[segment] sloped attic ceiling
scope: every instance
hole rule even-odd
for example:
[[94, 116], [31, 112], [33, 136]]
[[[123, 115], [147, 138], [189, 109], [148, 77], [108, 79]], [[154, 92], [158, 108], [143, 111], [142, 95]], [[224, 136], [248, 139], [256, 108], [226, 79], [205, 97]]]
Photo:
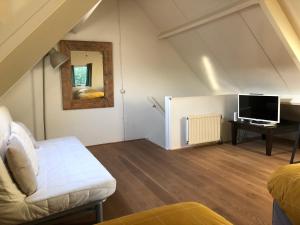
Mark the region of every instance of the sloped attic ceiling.
[[216, 93], [233, 92], [247, 92], [278, 94], [300, 94], [300, 70], [290, 56], [288, 50], [283, 44], [278, 35], [261, 8], [258, 4], [251, 4], [258, 1], [232, 0], [154, 0], [150, 1], [144, 0], [135, 0], [139, 5], [156, 25], [162, 33], [169, 30], [191, 22], [204, 17], [212, 15], [216, 12], [220, 12], [236, 5], [250, 2], [251, 6], [236, 12], [208, 22], [171, 36], [167, 38], [173, 45], [181, 56], [202, 81]]
[[300, 11], [300, 1], [298, 0], [281, 0], [279, 2], [283, 10], [284, 11], [291, 22], [292, 25], [295, 29], [299, 37], [300, 37], [300, 19], [299, 15]]
[[30, 69], [69, 31], [79, 22], [82, 17], [96, 6], [102, 0], [42, 0], [38, 1], [30, 0], [0, 0], [0, 7], [0, 36], [0, 96], [4, 93], [26, 72]]

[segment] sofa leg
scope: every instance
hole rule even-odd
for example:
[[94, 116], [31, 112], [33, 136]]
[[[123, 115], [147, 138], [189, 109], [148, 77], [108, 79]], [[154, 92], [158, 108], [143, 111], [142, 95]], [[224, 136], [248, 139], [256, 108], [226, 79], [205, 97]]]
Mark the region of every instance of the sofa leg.
[[102, 222], [103, 222], [103, 210], [102, 201], [98, 203], [95, 208], [96, 212], [96, 221], [97, 223]]

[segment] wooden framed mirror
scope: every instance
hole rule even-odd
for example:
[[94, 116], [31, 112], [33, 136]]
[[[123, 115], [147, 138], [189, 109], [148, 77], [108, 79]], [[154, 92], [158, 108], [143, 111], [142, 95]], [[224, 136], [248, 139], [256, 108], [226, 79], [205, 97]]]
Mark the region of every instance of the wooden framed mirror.
[[61, 70], [63, 106], [64, 110], [78, 109], [97, 108], [114, 107], [113, 67], [112, 48], [112, 42], [73, 41], [63, 40], [59, 42], [60, 51], [70, 58], [66, 63], [62, 65]]

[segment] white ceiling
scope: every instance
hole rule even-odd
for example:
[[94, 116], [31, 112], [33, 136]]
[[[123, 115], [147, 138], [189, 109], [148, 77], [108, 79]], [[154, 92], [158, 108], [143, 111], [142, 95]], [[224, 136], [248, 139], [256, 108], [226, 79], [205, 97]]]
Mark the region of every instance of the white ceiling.
[[244, 0], [191, 0], [153, 0], [149, 1], [145, 0], [135, 0], [144, 10], [148, 14], [152, 20], [158, 27], [162, 31], [167, 30], [185, 23], [189, 21], [197, 19], [215, 12], [222, 9], [230, 6], [236, 3], [246, 1]]
[[[300, 94], [300, 72], [290, 57], [267, 18], [259, 6], [257, 5], [214, 21], [191, 30], [175, 35], [168, 39], [177, 51], [198, 77], [210, 88], [217, 93], [222, 92], [253, 92], [279, 94]], [[141, 7], [157, 27], [160, 33], [162, 32], [229, 7], [234, 4], [244, 2], [240, 0], [151, 0], [136, 0], [137, 4]]]

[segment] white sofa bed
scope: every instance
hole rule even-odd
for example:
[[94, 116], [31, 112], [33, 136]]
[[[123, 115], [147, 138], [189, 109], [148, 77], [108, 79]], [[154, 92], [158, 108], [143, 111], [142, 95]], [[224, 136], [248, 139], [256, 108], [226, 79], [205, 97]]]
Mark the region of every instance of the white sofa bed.
[[11, 118], [6, 108], [0, 106], [0, 207], [0, 225], [26, 223], [35, 224], [55, 219], [68, 213], [75, 212], [79, 210], [91, 208], [96, 210], [97, 223], [102, 220], [102, 202], [116, 191], [116, 181], [100, 162], [83, 146], [77, 138], [73, 137], [68, 137], [38, 142], [39, 148], [36, 149], [38, 158], [39, 173], [36, 178], [37, 182], [37, 190], [32, 194], [27, 196], [21, 192], [10, 174], [5, 162], [5, 153], [10, 131]]

